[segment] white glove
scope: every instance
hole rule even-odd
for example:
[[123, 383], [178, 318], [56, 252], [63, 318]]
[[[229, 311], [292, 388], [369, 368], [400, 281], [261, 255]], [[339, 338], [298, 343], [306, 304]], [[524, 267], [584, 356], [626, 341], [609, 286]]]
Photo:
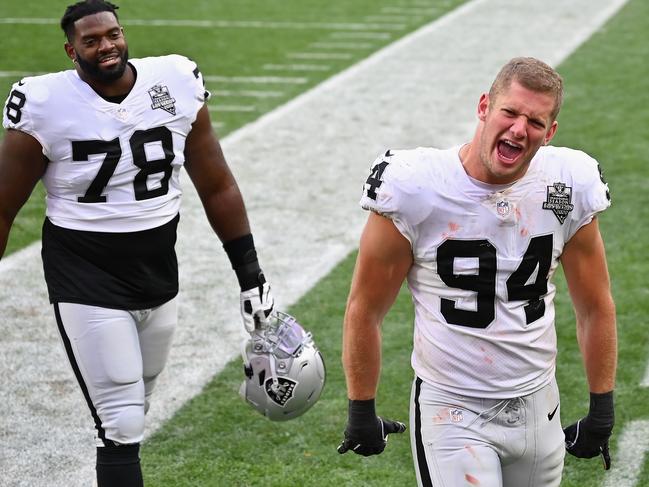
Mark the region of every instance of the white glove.
[[240, 296], [241, 312], [245, 329], [248, 333], [252, 333], [257, 329], [263, 329], [269, 325], [269, 319], [274, 307], [274, 300], [271, 294], [269, 285], [266, 281], [263, 285], [241, 292]]

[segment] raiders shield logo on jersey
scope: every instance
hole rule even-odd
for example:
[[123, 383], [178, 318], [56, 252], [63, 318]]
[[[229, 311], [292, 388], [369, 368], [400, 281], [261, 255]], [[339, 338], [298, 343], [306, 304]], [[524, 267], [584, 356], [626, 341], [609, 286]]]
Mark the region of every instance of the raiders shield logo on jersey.
[[173, 115], [177, 114], [176, 113], [175, 102], [176, 100], [171, 96], [167, 87], [162, 85], [155, 85], [149, 89], [148, 92], [151, 98], [152, 102], [151, 108], [156, 109], [160, 108], [164, 110]]
[[566, 184], [562, 182], [556, 182], [551, 186], [547, 186], [547, 200], [543, 203], [542, 208], [547, 210], [551, 210], [557, 218], [561, 224], [563, 224], [568, 214], [573, 210], [574, 206], [571, 202], [572, 192], [572, 188], [566, 186]]
[[277, 379], [277, 383], [274, 383], [272, 378], [267, 379], [265, 383], [265, 390], [267, 395], [276, 403], [281, 406], [284, 406], [293, 395], [293, 391], [298, 383], [288, 378], [280, 378]]

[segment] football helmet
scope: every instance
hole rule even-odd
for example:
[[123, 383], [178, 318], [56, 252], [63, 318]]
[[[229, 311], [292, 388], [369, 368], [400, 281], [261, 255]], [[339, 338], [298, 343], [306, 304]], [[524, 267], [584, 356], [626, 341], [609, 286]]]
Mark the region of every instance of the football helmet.
[[285, 421], [299, 416], [312, 407], [319, 398], [325, 383], [325, 366], [321, 355], [314, 343], [311, 333], [305, 331], [294, 317], [283, 312], [275, 311], [271, 317], [269, 326], [254, 331], [248, 339], [244, 341], [242, 350], [245, 378], [240, 388], [240, 395], [255, 409], [272, 421]]

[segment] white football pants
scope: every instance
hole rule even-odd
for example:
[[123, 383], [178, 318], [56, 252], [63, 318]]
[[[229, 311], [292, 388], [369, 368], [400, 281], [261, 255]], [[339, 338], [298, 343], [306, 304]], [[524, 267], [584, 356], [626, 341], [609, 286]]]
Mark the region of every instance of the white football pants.
[[97, 446], [104, 446], [106, 439], [121, 444], [139, 443], [143, 440], [145, 414], [158, 376], [164, 368], [168, 356], [177, 319], [177, 297], [154, 309], [128, 311], [69, 303], [57, 303], [53, 305], [62, 342], [80, 387], [92, 414], [98, 434]]
[[559, 391], [555, 380], [535, 393], [524, 397], [501, 400], [476, 399], [445, 393], [416, 377], [412, 388], [410, 418], [411, 445], [419, 487], [436, 487], [552, 487], [560, 484], [565, 452], [564, 435], [560, 422]]

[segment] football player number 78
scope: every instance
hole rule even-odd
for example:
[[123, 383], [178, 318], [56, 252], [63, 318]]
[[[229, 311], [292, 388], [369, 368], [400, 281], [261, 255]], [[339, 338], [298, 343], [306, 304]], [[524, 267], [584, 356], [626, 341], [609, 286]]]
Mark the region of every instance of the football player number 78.
[[[134, 164], [140, 168], [133, 181], [135, 198], [139, 201], [165, 195], [168, 191], [168, 182], [173, 169], [171, 164], [174, 158], [172, 135], [170, 130], [163, 126], [143, 130], [135, 131], [129, 141]], [[123, 152], [118, 137], [110, 141], [94, 140], [72, 142], [72, 156], [74, 161], [87, 161], [90, 154], [107, 154], [97, 174], [83, 196], [78, 197], [78, 201], [84, 203], [95, 203], [106, 202], [106, 196], [102, 194], [114, 172]], [[163, 152], [163, 159], [147, 160], [145, 149], [145, 144], [159, 142]], [[153, 189], [148, 189], [147, 182], [147, 176], [158, 173], [163, 173], [158, 186]]]
[[[450, 239], [440, 245], [437, 251], [438, 274], [444, 283], [449, 287], [476, 292], [477, 306], [475, 310], [458, 309], [453, 299], [441, 298], [441, 312], [448, 323], [475, 328], [487, 328], [495, 318], [495, 302], [497, 267], [497, 250], [488, 240], [456, 240]], [[552, 234], [532, 238], [518, 268], [510, 275], [506, 282], [508, 301], [529, 301], [524, 307], [527, 325], [542, 317], [545, 311], [545, 304], [541, 297], [547, 293], [548, 272], [550, 268], [553, 246]], [[456, 258], [478, 258], [478, 274], [454, 274], [454, 262]], [[537, 271], [535, 279], [529, 283], [535, 271]]]

